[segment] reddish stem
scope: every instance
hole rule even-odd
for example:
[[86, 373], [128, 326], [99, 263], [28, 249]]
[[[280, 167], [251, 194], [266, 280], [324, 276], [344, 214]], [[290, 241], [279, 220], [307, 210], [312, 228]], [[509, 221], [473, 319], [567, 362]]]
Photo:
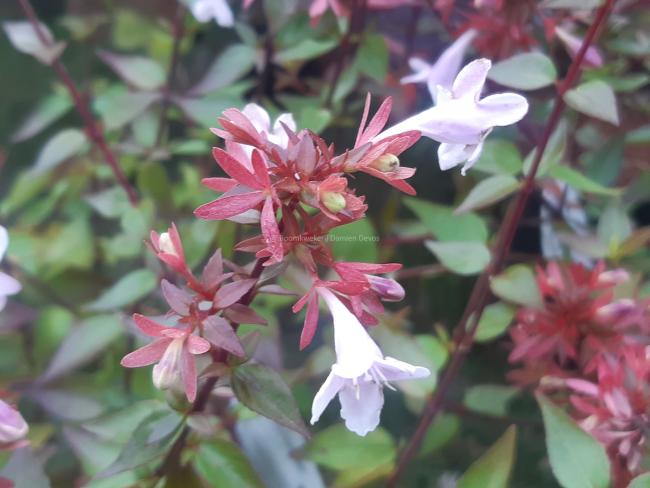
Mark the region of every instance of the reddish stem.
[[607, 0], [605, 4], [599, 9], [578, 53], [575, 57], [564, 80], [559, 84], [554, 106], [536, 151], [532, 166], [525, 179], [523, 188], [509, 209], [501, 227], [492, 261], [476, 282], [463, 315], [456, 328], [456, 347], [448, 365], [442, 376], [435, 392], [429, 399], [424, 409], [418, 427], [403, 451], [395, 469], [387, 481], [387, 487], [392, 488], [398, 486], [398, 481], [408, 465], [418, 452], [427, 430], [442, 408], [445, 396], [460, 370], [468, 353], [472, 346], [480, 318], [490, 296], [490, 280], [503, 266], [508, 256], [512, 242], [529, 198], [535, 184], [535, 177], [541, 163], [542, 158], [551, 136], [558, 124], [565, 107], [563, 96], [576, 81], [581, 71], [582, 62], [599, 29], [604, 22], [613, 5], [616, 0]]
[[[57, 58], [52, 64], [52, 68], [69, 93], [77, 110], [83, 121], [86, 134], [103, 156], [105, 161], [110, 167], [116, 179], [125, 191], [132, 206], [137, 206], [138, 197], [119, 164], [115, 155], [110, 149], [99, 125], [91, 113], [86, 100], [82, 95], [61, 60]], [[37, 15], [29, 0], [18, 0], [21, 7], [32, 26], [41, 43], [49, 48], [53, 44], [42, 28]]]

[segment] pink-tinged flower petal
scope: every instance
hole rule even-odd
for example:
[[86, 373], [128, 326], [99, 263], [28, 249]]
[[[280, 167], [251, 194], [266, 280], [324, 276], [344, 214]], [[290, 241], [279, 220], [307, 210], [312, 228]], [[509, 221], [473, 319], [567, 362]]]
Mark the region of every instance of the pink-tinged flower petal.
[[470, 97], [477, 101], [485, 83], [489, 69], [491, 68], [491, 61], [485, 58], [481, 58], [473, 61], [466, 65], [458, 74], [453, 84], [452, 89], [454, 98], [461, 98]]
[[224, 309], [235, 303], [240, 299], [257, 283], [257, 279], [246, 279], [227, 284], [221, 287], [215, 294], [213, 304], [220, 309]]
[[188, 402], [194, 402], [196, 398], [197, 388], [197, 378], [196, 365], [194, 356], [184, 347], [181, 356], [181, 377]]
[[513, 124], [522, 119], [526, 114], [528, 110], [528, 102], [523, 96], [512, 93], [504, 93], [487, 96], [478, 103], [478, 110], [484, 115], [491, 126], [505, 126]]
[[255, 189], [262, 189], [263, 185], [258, 181], [254, 174], [249, 171], [245, 166], [221, 148], [213, 148], [212, 154], [219, 165], [230, 177], [236, 180], [243, 185]]
[[330, 373], [321, 387], [315, 396], [312, 405], [312, 415], [310, 421], [312, 425], [318, 421], [323, 412], [334, 397], [344, 385], [344, 380], [338, 377], [334, 373]]
[[263, 201], [265, 197], [261, 191], [250, 192], [223, 197], [198, 207], [194, 212], [197, 217], [209, 220], [221, 220], [233, 217], [253, 208]]
[[368, 433], [376, 429], [379, 424], [381, 411], [384, 401], [382, 386], [372, 382], [361, 382], [356, 387], [351, 384], [346, 384], [339, 392], [339, 400], [341, 404], [341, 416], [345, 421], [346, 428], [360, 436], [364, 436]]
[[201, 337], [193, 335], [189, 335], [186, 341], [186, 346], [189, 352], [196, 355], [203, 354], [209, 351], [211, 347], [209, 342], [205, 339]]
[[239, 357], [245, 357], [245, 352], [239, 338], [231, 325], [224, 318], [217, 316], [213, 316], [206, 318], [203, 322], [203, 330], [205, 338], [213, 345]]
[[192, 303], [193, 299], [191, 295], [183, 290], [177, 287], [168, 281], [164, 279], [161, 282], [161, 287], [163, 295], [165, 299], [173, 311], [182, 316], [188, 315], [189, 311], [189, 307]]
[[7, 274], [0, 272], [0, 295], [4, 296], [17, 294], [22, 288], [20, 283], [14, 278]]
[[170, 328], [161, 325], [150, 319], [149, 318], [139, 314], [134, 314], [133, 317], [134, 320], [139, 329], [145, 334], [152, 337], [162, 337], [167, 329]]
[[233, 179], [229, 178], [215, 177], [211, 177], [202, 179], [201, 183], [208, 188], [214, 191], [219, 192], [226, 192], [230, 190], [237, 185], [237, 181]]
[[264, 108], [259, 105], [255, 103], [249, 103], [243, 108], [242, 112], [250, 121], [258, 132], [270, 132], [271, 121], [270, 117], [268, 113]]
[[0, 226], [0, 263], [3, 259], [6, 251], [8, 247], [9, 242], [9, 238], [7, 230], [2, 226]]
[[263, 208], [260, 221], [262, 233], [265, 239], [271, 258], [264, 264], [274, 264], [282, 261], [284, 254], [282, 239], [277, 222], [272, 198], [270, 196], [266, 198]]
[[4, 401], [0, 400], [0, 445], [13, 443], [19, 441], [27, 435], [29, 429], [28, 425], [25, 421], [20, 412]]
[[306, 315], [301, 333], [299, 346], [301, 350], [305, 349], [312, 341], [317, 328], [319, 315], [318, 296], [312, 293], [307, 305]]
[[[564, 44], [572, 58], [574, 58], [582, 46], [583, 40], [559, 26], [555, 26], [555, 32], [556, 34]], [[584, 59], [584, 63], [592, 67], [601, 67], [604, 62], [603, 58], [598, 49], [592, 45], [586, 51]]]
[[172, 341], [170, 338], [160, 338], [151, 343], [128, 354], [122, 359], [120, 363], [123, 367], [132, 368], [147, 366], [158, 362], [162, 357], [167, 348]]

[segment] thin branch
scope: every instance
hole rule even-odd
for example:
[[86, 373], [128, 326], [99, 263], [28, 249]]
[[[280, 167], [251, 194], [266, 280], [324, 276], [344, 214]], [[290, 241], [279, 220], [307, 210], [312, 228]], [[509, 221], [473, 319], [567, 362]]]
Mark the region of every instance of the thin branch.
[[[86, 100], [81, 93], [61, 60], [57, 58], [52, 64], [52, 68], [69, 93], [77, 110], [83, 121], [86, 134], [103, 156], [106, 163], [111, 169], [116, 179], [125, 191], [132, 206], [136, 206], [138, 201], [137, 195], [134, 189], [130, 184], [115, 155], [110, 149], [99, 125], [92, 114]], [[52, 47], [52, 40], [45, 34], [30, 0], [18, 0], [19, 4], [32, 26], [39, 40], [44, 46]]]
[[166, 121], [171, 99], [172, 91], [174, 87], [175, 74], [179, 59], [180, 47], [181, 42], [184, 35], [184, 22], [185, 8], [180, 1], [176, 1], [177, 6], [172, 26], [173, 42], [172, 52], [168, 69], [166, 84], [163, 90], [163, 97], [158, 124], [158, 128], [156, 138], [156, 145], [160, 144], [166, 131], [167, 125]]
[[[186, 425], [183, 430], [170, 449], [155, 474], [158, 477], [162, 477], [172, 469], [180, 464], [182, 453], [186, 445], [191, 429]], [[198, 393], [195, 401], [186, 416], [203, 411], [206, 407], [210, 398], [211, 393], [220, 378], [215, 376], [207, 379]], [[256, 262], [250, 277], [255, 279], [259, 279], [264, 269], [264, 263], [269, 258], [260, 258]], [[249, 305], [255, 297], [257, 291], [254, 285], [237, 303], [244, 305]], [[214, 357], [215, 362], [225, 362], [227, 358], [227, 354], [222, 349], [215, 353]]]
[[528, 200], [534, 188], [536, 174], [549, 141], [561, 118], [565, 107], [563, 96], [576, 81], [581, 71], [582, 62], [599, 29], [607, 17], [616, 0], [607, 0], [605, 4], [599, 9], [578, 53], [575, 57], [564, 80], [559, 84], [554, 106], [535, 154], [531, 169], [526, 177], [523, 188], [511, 205], [500, 230], [492, 261], [476, 282], [464, 313], [456, 329], [456, 348], [434, 394], [429, 399], [425, 407], [418, 427], [402, 453], [395, 469], [387, 481], [387, 487], [394, 488], [398, 486], [398, 481], [408, 465], [418, 452], [427, 430], [442, 408], [445, 396], [460, 370], [468, 353], [472, 346], [480, 318], [490, 297], [490, 280], [503, 266], [507, 259], [511, 245]]

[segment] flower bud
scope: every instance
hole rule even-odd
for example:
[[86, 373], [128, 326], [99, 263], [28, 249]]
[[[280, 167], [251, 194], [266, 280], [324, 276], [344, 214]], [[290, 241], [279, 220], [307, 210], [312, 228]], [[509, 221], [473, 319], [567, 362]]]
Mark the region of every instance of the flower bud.
[[400, 301], [405, 297], [405, 292], [402, 286], [396, 280], [370, 275], [366, 275], [367, 278], [370, 284], [371, 289], [379, 295], [381, 299], [388, 301]]
[[596, 311], [596, 315], [599, 321], [609, 323], [626, 318], [632, 314], [637, 308], [635, 301], [631, 299], [625, 298], [626, 299], [621, 299], [600, 307]]
[[168, 232], [160, 233], [158, 244], [159, 250], [162, 252], [176, 256], [178, 256], [178, 253]]
[[621, 268], [611, 270], [600, 273], [598, 277], [598, 283], [605, 285], [617, 285], [626, 282], [630, 277], [628, 272]]
[[17, 441], [25, 437], [29, 429], [27, 424], [20, 413], [15, 409], [0, 399], [0, 444], [9, 444]]
[[344, 196], [340, 193], [334, 192], [329, 192], [327, 191], [322, 193], [321, 200], [323, 204], [330, 212], [334, 213], [338, 213], [346, 208], [346, 201]]
[[390, 153], [388, 153], [381, 156], [372, 162], [370, 166], [384, 173], [395, 172], [400, 166], [400, 162], [398, 157]]
[[154, 367], [152, 374], [153, 383], [157, 389], [165, 390], [171, 388], [180, 382], [180, 371], [182, 354], [185, 338], [178, 338], [171, 341], [160, 360]]

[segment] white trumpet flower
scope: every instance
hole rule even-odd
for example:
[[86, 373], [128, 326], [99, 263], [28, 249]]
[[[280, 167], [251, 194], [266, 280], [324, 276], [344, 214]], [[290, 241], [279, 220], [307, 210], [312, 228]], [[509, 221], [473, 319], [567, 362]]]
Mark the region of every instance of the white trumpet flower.
[[311, 424], [316, 423], [325, 409], [337, 393], [341, 406], [341, 414], [347, 428], [358, 435], [363, 436], [372, 431], [378, 426], [384, 401], [383, 386], [392, 388], [389, 382], [427, 377], [431, 373], [427, 368], [415, 366], [390, 357], [384, 357], [379, 347], [368, 334], [360, 322], [332, 292], [325, 288], [318, 288], [318, 293], [326, 302], [334, 320], [335, 345], [337, 360], [332, 367], [329, 375], [315, 396], [313, 402]]

